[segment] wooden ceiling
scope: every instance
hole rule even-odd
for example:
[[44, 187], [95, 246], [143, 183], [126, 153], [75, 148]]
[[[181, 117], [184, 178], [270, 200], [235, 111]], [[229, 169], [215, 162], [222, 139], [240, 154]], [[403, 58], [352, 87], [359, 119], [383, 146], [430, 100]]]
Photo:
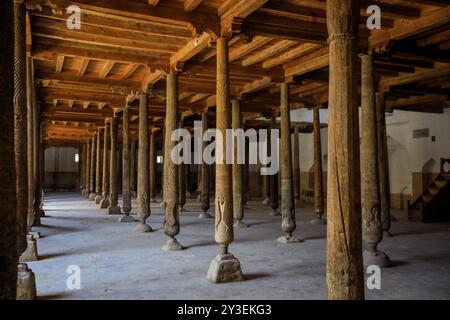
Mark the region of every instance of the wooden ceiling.
[[[180, 111], [187, 117], [215, 104], [216, 71], [215, 60], [215, 41], [221, 33], [231, 37], [229, 52], [230, 62], [231, 94], [241, 98], [244, 117], [250, 119], [277, 114], [279, 101], [279, 82], [290, 81], [291, 109], [327, 104], [328, 97], [328, 57], [325, 0], [132, 0], [112, 1], [90, 0], [29, 0], [28, 48], [33, 58], [37, 97], [41, 101], [44, 124], [44, 138], [50, 144], [75, 144], [87, 140], [97, 128], [104, 126], [104, 121], [125, 106], [128, 95], [153, 83], [156, 96], [149, 101], [149, 113], [155, 126], [162, 126], [165, 110], [165, 74], [175, 70], [179, 72], [179, 91]], [[361, 5], [360, 33], [358, 43], [361, 53], [370, 49], [376, 53], [376, 76], [379, 81], [381, 91], [387, 92], [387, 108], [440, 113], [449, 104], [450, 84], [450, 0], [388, 0], [368, 1], [362, 0]], [[371, 4], [379, 4], [382, 14], [382, 30], [368, 30], [366, 7]], [[68, 30], [66, 9], [70, 4], [81, 7], [81, 29]], [[132, 105], [131, 116], [131, 129], [137, 131], [138, 109]]]

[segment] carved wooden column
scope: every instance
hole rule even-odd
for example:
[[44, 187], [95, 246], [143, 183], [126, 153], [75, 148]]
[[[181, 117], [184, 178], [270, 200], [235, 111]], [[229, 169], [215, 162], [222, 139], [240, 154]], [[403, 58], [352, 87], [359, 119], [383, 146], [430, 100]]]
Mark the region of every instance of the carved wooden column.
[[91, 148], [91, 144], [90, 139], [87, 143], [86, 141], [86, 158], [85, 173], [84, 171], [85, 177], [85, 192], [84, 196], [85, 198], [89, 198], [90, 190], [90, 172]]
[[324, 211], [323, 179], [322, 160], [321, 142], [320, 125], [320, 117], [319, 108], [317, 107], [313, 109], [313, 123], [314, 131], [313, 129], [314, 141], [314, 211], [318, 218], [313, 219], [310, 223], [317, 224], [326, 224], [326, 220], [322, 218]]
[[327, 22], [329, 38], [329, 118], [328, 139], [327, 230], [327, 282], [329, 299], [364, 299], [364, 281], [361, 249], [362, 245], [361, 233], [361, 223], [359, 141], [357, 90], [357, 81], [356, 44], [359, 22], [359, 0], [327, 0]]
[[[245, 228], [249, 226], [242, 221], [244, 217], [243, 191], [242, 170], [243, 165], [238, 163], [238, 148], [241, 147], [241, 148], [245, 146], [238, 146], [238, 138], [235, 134], [234, 138], [233, 149], [234, 157], [233, 155], [232, 174], [233, 207], [234, 227], [241, 228]], [[236, 134], [237, 129], [242, 129], [241, 113], [241, 109], [240, 102], [237, 98], [232, 101], [232, 128]]]
[[[237, 281], [242, 281], [243, 277], [240, 266], [240, 261], [228, 252], [229, 246], [234, 239], [233, 226], [233, 206], [232, 183], [232, 169], [230, 164], [226, 164], [226, 130], [231, 127], [230, 83], [229, 73], [228, 42], [226, 38], [221, 37], [217, 41], [217, 66], [216, 97], [217, 101], [216, 106], [216, 130], [221, 133], [224, 139], [222, 146], [216, 146], [216, 174], [215, 209], [215, 240], [219, 244], [220, 248], [219, 254], [212, 260], [207, 275], [207, 279], [213, 283]], [[217, 153], [222, 153], [224, 161], [223, 163], [217, 163]]]
[[89, 201], [94, 201], [96, 196], [95, 191], [96, 164], [96, 135], [95, 133], [91, 141], [91, 148], [90, 169], [90, 174]]
[[280, 156], [281, 204], [282, 222], [281, 226], [284, 234], [276, 240], [283, 243], [297, 243], [303, 241], [291, 235], [296, 228], [294, 190], [291, 145], [290, 115], [289, 98], [289, 85], [286, 83], [282, 83], [280, 89], [281, 93], [280, 110], [280, 133], [281, 137]]
[[389, 164], [387, 142], [387, 137], [385, 115], [385, 93], [376, 93], [377, 122], [378, 148], [378, 163], [380, 186], [381, 224], [381, 226], [384, 232], [384, 236], [391, 236], [390, 229], [391, 224], [390, 203], [390, 194], [389, 171]]
[[390, 266], [390, 260], [384, 252], [378, 250], [377, 247], [383, 237], [383, 230], [381, 226], [380, 189], [378, 170], [378, 158], [376, 104], [375, 99], [375, 85], [373, 61], [373, 54], [361, 55], [361, 173], [361, 194], [363, 225], [363, 235], [364, 239], [367, 244], [367, 248], [363, 255], [365, 265], [377, 265], [380, 267], [385, 267]]
[[111, 125], [110, 127], [111, 131], [110, 136], [111, 140], [110, 161], [110, 204], [108, 208], [108, 214], [120, 214], [121, 210], [118, 204], [118, 182], [117, 151], [118, 147], [117, 143], [118, 129], [118, 118], [115, 113], [111, 121]]
[[166, 91], [167, 97], [166, 101], [167, 105], [166, 109], [164, 147], [164, 181], [163, 185], [164, 191], [164, 212], [165, 216], [164, 227], [165, 234], [170, 237], [163, 247], [163, 250], [170, 251], [183, 249], [182, 245], [178, 243], [175, 237], [179, 233], [180, 229], [178, 203], [179, 191], [177, 165], [171, 160], [171, 152], [177, 142], [171, 140], [172, 132], [177, 129], [178, 125], [178, 75], [174, 72], [167, 74], [166, 84], [167, 86]]
[[[212, 218], [208, 211], [210, 207], [210, 203], [209, 190], [210, 189], [209, 182], [209, 165], [203, 161], [203, 153], [208, 143], [207, 141], [201, 141], [201, 153], [202, 157], [201, 170], [201, 186], [200, 190], [201, 194], [201, 208], [203, 211], [199, 216], [199, 218], [207, 219]], [[208, 119], [207, 108], [202, 113], [202, 129], [201, 136], [205, 133], [208, 127]]]
[[[24, 262], [36, 259], [36, 255], [30, 254], [36, 250], [35, 241], [31, 235], [27, 237], [28, 229], [28, 192], [27, 131], [27, 100], [26, 83], [27, 79], [26, 68], [26, 9], [23, 1], [16, 0], [14, 3], [14, 29], [14, 79], [13, 83], [14, 87], [13, 97], [14, 105], [14, 138], [16, 185], [16, 191], [15, 195], [16, 203], [17, 221], [16, 247], [15, 247], [12, 241], [9, 245], [16, 249], [19, 261], [17, 277], [13, 277], [17, 280], [17, 293], [16, 298], [30, 300], [36, 298], [36, 288], [34, 274]], [[4, 202], [13, 201], [14, 195], [9, 199], [6, 198]], [[8, 6], [2, 4], [2, 9]], [[7, 121], [4, 127], [9, 127]], [[13, 229], [13, 224], [8, 226]], [[9, 110], [3, 110], [8, 114]], [[6, 137], [4, 141], [10, 141]], [[8, 48], [1, 48], [7, 51]], [[2, 38], [6, 35], [2, 33]], [[5, 61], [9, 61], [8, 56]]]
[[155, 132], [153, 132], [153, 129], [154, 128], [150, 127], [150, 148], [149, 163], [150, 185], [150, 202], [155, 204], [156, 200], [156, 168], [157, 162], [156, 153]]
[[[182, 163], [178, 165], [178, 172], [179, 192], [179, 200], [178, 198], [179, 206], [179, 210], [180, 212], [185, 211], [184, 206], [186, 203], [186, 164]], [[180, 119], [179, 124], [179, 128], [184, 128], [184, 123], [183, 119]], [[181, 155], [184, 156], [184, 154]]]
[[30, 232], [34, 222], [33, 207], [34, 198], [33, 161], [34, 154], [33, 127], [34, 96], [34, 91], [33, 66], [33, 62], [31, 57], [28, 52], [26, 61], [27, 73], [26, 71], [27, 76], [26, 81], [27, 79], [27, 166], [28, 174], [27, 172], [28, 184], [28, 200], [27, 209], [28, 207], [27, 216], [27, 231]]
[[[276, 216], [280, 216], [281, 214], [278, 210], [279, 206], [279, 202], [278, 173], [271, 175], [270, 176], [270, 206], [273, 210], [272, 215]], [[270, 136], [274, 133], [272, 130], [276, 129], [276, 116], [273, 116], [271, 120]], [[271, 137], [268, 138], [268, 150], [271, 150]], [[272, 159], [275, 156], [271, 154]]]
[[109, 182], [110, 175], [109, 170], [109, 153], [108, 155], [110, 143], [109, 138], [111, 134], [110, 123], [110, 119], [105, 119], [104, 137], [103, 152], [103, 162], [102, 187], [102, 199], [100, 203], [100, 208], [104, 209], [108, 208], [109, 204], [109, 189], [110, 191]]
[[102, 200], [102, 187], [101, 170], [102, 156], [101, 158], [102, 135], [103, 130], [104, 129], [100, 128], [97, 134], [96, 158], [96, 185], [95, 194], [96, 192], [95, 203], [100, 205], [100, 201]]
[[86, 146], [84, 142], [81, 147], [80, 161], [81, 163], [80, 175], [81, 181], [81, 195], [84, 196], [85, 192], [85, 184], [86, 186], [85, 179], [85, 171], [86, 161], [85, 157], [86, 151]]
[[296, 208], [301, 206], [301, 183], [300, 185], [301, 178], [300, 165], [299, 142], [299, 127], [297, 124], [294, 128], [293, 151], [294, 155], [293, 156], [293, 170], [294, 180], [293, 178], [294, 184], [295, 204]]
[[[250, 198], [250, 187], [249, 156], [249, 138], [245, 136], [245, 162], [242, 166], [241, 164], [242, 176], [242, 205], [244, 210], [248, 210], [247, 204]], [[243, 124], [242, 127], [246, 127]]]
[[132, 199], [137, 197], [136, 186], [136, 141], [132, 138], [130, 145], [131, 145], [130, 156], [130, 185], [131, 195]]
[[2, 219], [0, 219], [0, 259], [2, 262], [2, 268], [0, 274], [0, 300], [15, 300], [17, 290], [17, 248], [16, 244], [18, 231], [16, 227], [17, 223], [16, 182], [14, 159], [15, 159], [14, 138], [14, 102], [13, 98], [14, 92], [14, 14], [12, 1], [1, 1], [0, 4], [0, 62], [0, 129], [0, 170], [1, 174], [0, 185], [0, 199], [2, 203]]
[[150, 204], [150, 188], [151, 178], [149, 172], [149, 136], [148, 113], [148, 98], [149, 94], [146, 92], [141, 92], [139, 95], [139, 133], [138, 156], [138, 167], [137, 190], [137, 212], [140, 222], [135, 230], [138, 232], [151, 232], [152, 230], [151, 226], [145, 223], [149, 217], [151, 213]]
[[129, 107], [128, 105], [123, 109], [122, 114], [123, 123], [122, 130], [123, 135], [122, 142], [122, 208], [124, 215], [119, 220], [119, 222], [135, 222], [134, 218], [130, 216], [131, 208], [132, 210], [131, 200], [130, 177], [130, 141], [129, 118]]

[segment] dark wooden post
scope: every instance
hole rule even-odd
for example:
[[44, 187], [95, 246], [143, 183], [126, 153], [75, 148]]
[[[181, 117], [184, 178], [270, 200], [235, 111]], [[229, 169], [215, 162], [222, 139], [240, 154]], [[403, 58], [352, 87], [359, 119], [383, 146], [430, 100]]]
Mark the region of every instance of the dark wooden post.
[[[280, 216], [282, 214], [278, 211], [279, 205], [279, 190], [278, 186], [279, 182], [278, 180], [279, 176], [277, 172], [276, 174], [270, 175], [270, 206], [273, 210], [272, 215], [276, 216]], [[274, 134], [273, 131], [276, 127], [276, 116], [273, 116], [271, 120], [270, 135], [269, 139], [268, 140], [268, 149], [271, 150], [271, 135]], [[275, 156], [271, 154], [272, 158]]]
[[101, 169], [102, 159], [101, 155], [102, 137], [103, 128], [100, 128], [97, 134], [96, 156], [96, 185], [95, 194], [96, 192], [95, 203], [100, 205], [100, 201], [102, 200], [102, 184]]
[[320, 127], [320, 115], [319, 108], [317, 107], [313, 109], [313, 123], [314, 131], [313, 129], [314, 141], [314, 211], [317, 217], [310, 222], [316, 224], [326, 224], [326, 220], [322, 218], [324, 211], [323, 179], [322, 160], [322, 151]]
[[129, 118], [129, 106], [127, 105], [122, 112], [123, 125], [122, 130], [123, 135], [122, 142], [122, 208], [124, 215], [119, 220], [119, 222], [135, 222], [134, 218], [130, 216], [131, 208], [132, 210], [131, 199], [130, 176], [130, 141]]
[[103, 152], [103, 159], [102, 190], [102, 199], [100, 203], [100, 208], [104, 209], [108, 208], [109, 204], [109, 188], [110, 190], [109, 184], [109, 180], [110, 176], [109, 171], [109, 155], [108, 153], [110, 144], [109, 139], [111, 133], [110, 124], [110, 119], [105, 119], [104, 137]]
[[[203, 211], [199, 216], [199, 218], [203, 218], [205, 219], [212, 218], [208, 211], [210, 207], [210, 200], [209, 193], [210, 195], [209, 188], [210, 190], [209, 181], [210, 181], [209, 176], [209, 165], [203, 161], [203, 153], [207, 145], [207, 141], [202, 141], [201, 144], [202, 148], [201, 149], [202, 160], [201, 167], [201, 186], [200, 190], [201, 194], [201, 208]], [[208, 127], [208, 119], [207, 108], [202, 113], [202, 137]]]
[[109, 177], [110, 183], [110, 204], [108, 208], [108, 214], [120, 214], [121, 210], [118, 204], [118, 182], [117, 151], [118, 145], [117, 147], [118, 123], [118, 118], [115, 113], [111, 121], [111, 125], [110, 127], [111, 131], [110, 136], [111, 140], [110, 161], [110, 179]]

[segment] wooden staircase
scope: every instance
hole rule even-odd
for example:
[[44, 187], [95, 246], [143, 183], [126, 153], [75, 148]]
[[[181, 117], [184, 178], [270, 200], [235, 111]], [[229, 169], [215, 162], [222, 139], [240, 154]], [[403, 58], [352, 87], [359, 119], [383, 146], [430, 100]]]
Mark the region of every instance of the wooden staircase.
[[444, 170], [444, 165], [448, 162], [450, 165], [450, 159], [441, 159], [441, 172], [417, 199], [413, 203], [408, 202], [408, 219], [412, 221], [433, 222], [450, 220], [450, 170]]

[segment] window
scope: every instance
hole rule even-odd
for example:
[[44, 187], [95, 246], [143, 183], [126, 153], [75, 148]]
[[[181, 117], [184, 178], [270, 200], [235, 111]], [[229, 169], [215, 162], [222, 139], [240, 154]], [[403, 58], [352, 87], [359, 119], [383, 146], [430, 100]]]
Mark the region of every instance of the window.
[[157, 163], [159, 164], [163, 163], [163, 156], [162, 155], [158, 155], [157, 158]]
[[79, 162], [79, 155], [80, 154], [76, 153], [74, 158], [76, 159], [74, 159], [76, 164], [77, 163]]

